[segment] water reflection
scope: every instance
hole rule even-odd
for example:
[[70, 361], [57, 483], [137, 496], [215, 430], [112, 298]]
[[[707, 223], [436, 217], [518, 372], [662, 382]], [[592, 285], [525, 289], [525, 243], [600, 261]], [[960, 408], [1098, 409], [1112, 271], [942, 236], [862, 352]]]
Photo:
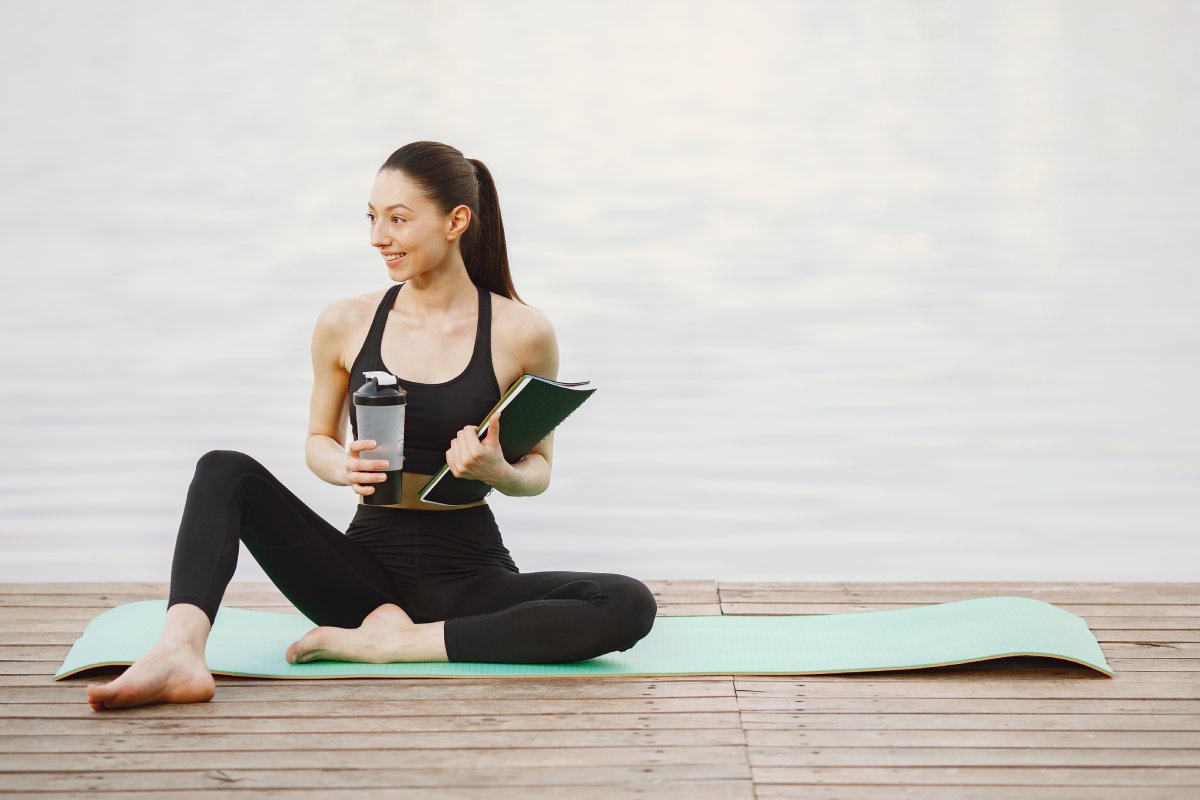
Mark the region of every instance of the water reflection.
[[[650, 578], [1194, 580], [1198, 474], [1196, 280], [1196, 109], [1191, 90], [1198, 11], [1190, 5], [1105, 3], [785, 4], [655, 4], [566, 7], [549, 4], [346, 4], [288, 13], [237, 4], [20, 7], [0, 38], [4, 83], [3, 343], [2, 580], [164, 580], [194, 461], [211, 448], [250, 452], [331, 522], [345, 527], [357, 498], [304, 468], [312, 321], [329, 301], [386, 285], [360, 218], [373, 170], [396, 146], [420, 137], [447, 140], [490, 165], [499, 182], [517, 290], [556, 322], [565, 380], [591, 379], [600, 391], [557, 435], [554, 482], [540, 498], [492, 497], [507, 542], [522, 569], [611, 569]], [[261, 578], [253, 559], [243, 555], [238, 577]]]

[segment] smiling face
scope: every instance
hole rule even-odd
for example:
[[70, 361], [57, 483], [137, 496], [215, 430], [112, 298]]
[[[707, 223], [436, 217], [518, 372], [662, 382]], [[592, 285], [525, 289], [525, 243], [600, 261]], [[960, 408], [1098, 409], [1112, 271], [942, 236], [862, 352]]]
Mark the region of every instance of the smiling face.
[[377, 175], [372, 188], [367, 210], [372, 246], [379, 250], [388, 268], [390, 280], [400, 282], [445, 263], [449, 257], [456, 255], [461, 260], [458, 241], [469, 222], [470, 212], [466, 206], [458, 206], [448, 215], [442, 214], [406, 175], [396, 170], [384, 170]]

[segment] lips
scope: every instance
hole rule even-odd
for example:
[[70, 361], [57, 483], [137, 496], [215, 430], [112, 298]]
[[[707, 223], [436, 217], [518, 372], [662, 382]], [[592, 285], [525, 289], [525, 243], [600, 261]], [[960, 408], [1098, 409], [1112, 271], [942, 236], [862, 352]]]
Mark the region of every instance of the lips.
[[406, 254], [402, 253], [385, 253], [382, 254], [389, 265], [397, 264]]

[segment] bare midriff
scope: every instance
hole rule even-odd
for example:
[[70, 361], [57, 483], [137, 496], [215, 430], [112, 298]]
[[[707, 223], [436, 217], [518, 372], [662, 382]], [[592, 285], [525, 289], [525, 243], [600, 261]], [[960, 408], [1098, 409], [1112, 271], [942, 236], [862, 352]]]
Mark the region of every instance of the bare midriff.
[[[433, 476], [404, 472], [402, 478], [402, 502], [398, 504], [388, 504], [371, 507], [384, 507], [442, 511], [449, 511], [468, 508], [487, 504], [486, 498], [467, 504], [455, 506], [446, 506], [427, 503], [419, 499], [420, 491]], [[359, 505], [366, 505], [364, 497], [359, 500]]]

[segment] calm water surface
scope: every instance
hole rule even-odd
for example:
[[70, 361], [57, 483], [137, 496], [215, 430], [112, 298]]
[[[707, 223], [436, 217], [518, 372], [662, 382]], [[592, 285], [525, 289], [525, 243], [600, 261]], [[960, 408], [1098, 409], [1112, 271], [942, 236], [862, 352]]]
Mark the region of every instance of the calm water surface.
[[[215, 447], [251, 453], [324, 517], [344, 530], [358, 496], [317, 479], [304, 465], [312, 324], [328, 302], [389, 285], [362, 216], [375, 169], [396, 147], [418, 138], [445, 141], [486, 162], [498, 180], [516, 289], [556, 324], [563, 380], [592, 380], [599, 391], [557, 434], [553, 484], [538, 498], [491, 497], [505, 539], [522, 569], [621, 571], [647, 579], [796, 580], [1195, 580], [1200, 559], [1200, 402], [1197, 247], [1200, 5], [1185, 2], [827, 3], [368, 3], [62, 3], [13, 5], [0, 37], [1, 368], [0, 581], [167, 580], [180, 513], [197, 458]], [[244, 550], [237, 577], [264, 577]]]

